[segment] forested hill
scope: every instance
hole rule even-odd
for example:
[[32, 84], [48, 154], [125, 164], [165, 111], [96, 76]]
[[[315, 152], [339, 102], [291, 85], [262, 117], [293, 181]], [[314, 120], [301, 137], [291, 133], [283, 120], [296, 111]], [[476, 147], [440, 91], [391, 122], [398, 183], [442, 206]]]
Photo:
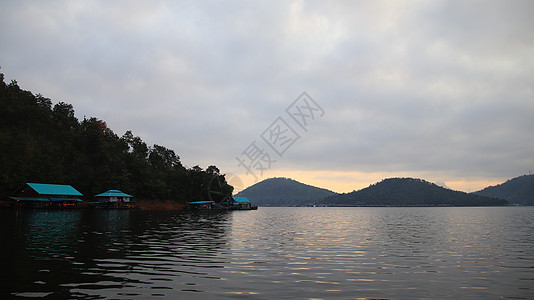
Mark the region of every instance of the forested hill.
[[526, 205], [534, 205], [534, 175], [524, 175], [509, 180], [499, 185], [495, 186], [491, 186], [484, 189], [480, 191], [473, 193], [478, 195], [498, 198], [507, 199], [510, 203]]
[[508, 205], [506, 200], [491, 198], [452, 190], [437, 186], [437, 185], [420, 179], [408, 178], [389, 178], [361, 190], [339, 195], [328, 197], [319, 202], [322, 204], [336, 206], [495, 206]]
[[198, 166], [187, 168], [183, 166], [174, 151], [159, 145], [148, 146], [142, 139], [128, 131], [120, 137], [108, 128], [105, 121], [94, 118], [85, 118], [80, 121], [75, 117], [73, 106], [62, 102], [53, 105], [51, 100], [39, 94], [35, 95], [20, 88], [16, 81], [6, 84], [4, 80], [4, 74], [0, 75], [0, 200], [4, 199], [15, 189], [27, 182], [65, 184], [71, 185], [85, 195], [90, 196], [112, 189], [119, 189], [137, 198], [174, 200], [178, 201], [203, 200], [209, 197], [210, 181], [222, 182], [218, 187], [220, 194], [230, 194], [233, 188], [227, 184], [217, 167], [211, 166], [204, 170]]
[[262, 181], [251, 186], [237, 194], [238, 197], [246, 197], [255, 204], [262, 206], [298, 206], [313, 205], [319, 200], [325, 197], [334, 195], [337, 193], [324, 189], [304, 184], [289, 178], [271, 178]]

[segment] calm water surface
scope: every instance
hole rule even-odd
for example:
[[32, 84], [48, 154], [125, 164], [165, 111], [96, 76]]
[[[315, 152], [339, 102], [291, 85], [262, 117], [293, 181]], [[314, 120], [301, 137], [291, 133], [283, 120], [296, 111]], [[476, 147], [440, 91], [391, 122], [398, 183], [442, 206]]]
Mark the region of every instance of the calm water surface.
[[235, 299], [534, 299], [534, 207], [476, 208], [261, 208], [256, 211], [240, 211], [220, 213], [192, 213], [157, 211], [78, 210], [74, 211], [0, 210], [0, 264], [4, 279], [0, 282], [2, 299], [19, 297], [144, 299], [149, 298], [196, 299], [228, 298]]

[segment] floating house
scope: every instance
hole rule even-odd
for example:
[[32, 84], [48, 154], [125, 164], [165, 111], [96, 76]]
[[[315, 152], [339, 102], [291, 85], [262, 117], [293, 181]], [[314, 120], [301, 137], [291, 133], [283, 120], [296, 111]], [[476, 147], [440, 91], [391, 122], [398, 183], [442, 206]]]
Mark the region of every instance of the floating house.
[[15, 206], [20, 207], [45, 208], [68, 208], [77, 207], [78, 203], [83, 201], [79, 197], [83, 196], [82, 194], [70, 185], [49, 184], [33, 183], [26, 183], [14, 192], [12, 196], [8, 199], [15, 201]]
[[211, 210], [214, 208], [215, 202], [213, 201], [196, 201], [192, 202], [187, 202], [189, 208], [195, 210]]
[[250, 201], [244, 197], [228, 197], [223, 201], [219, 203], [212, 201], [201, 201], [187, 202], [188, 209], [195, 210], [253, 210], [257, 209], [257, 206], [252, 206]]
[[105, 192], [94, 196], [99, 200], [97, 202], [93, 202], [90, 204], [96, 204], [97, 207], [110, 208], [134, 208], [135, 204], [132, 200], [133, 196], [125, 193], [119, 190], [109, 190]]
[[237, 210], [249, 210], [254, 209], [251, 204], [251, 203], [247, 198], [243, 197], [233, 197], [232, 209]]

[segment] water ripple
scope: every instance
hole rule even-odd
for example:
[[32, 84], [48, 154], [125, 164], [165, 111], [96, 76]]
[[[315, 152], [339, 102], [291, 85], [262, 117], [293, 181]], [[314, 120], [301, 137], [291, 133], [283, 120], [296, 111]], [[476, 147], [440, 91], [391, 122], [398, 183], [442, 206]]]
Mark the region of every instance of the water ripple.
[[98, 299], [104, 298], [125, 299], [157, 297], [198, 299], [213, 298], [237, 298], [260, 299], [273, 298], [346, 299], [489, 298], [534, 299], [534, 291], [531, 287], [534, 277], [534, 208], [519, 208], [290, 208], [261, 208], [257, 211], [189, 214], [177, 212], [115, 211], [0, 211], [3, 239], [11, 241], [1, 251], [3, 270], [14, 276], [2, 290], [13, 296], [25, 298], [44, 297]]

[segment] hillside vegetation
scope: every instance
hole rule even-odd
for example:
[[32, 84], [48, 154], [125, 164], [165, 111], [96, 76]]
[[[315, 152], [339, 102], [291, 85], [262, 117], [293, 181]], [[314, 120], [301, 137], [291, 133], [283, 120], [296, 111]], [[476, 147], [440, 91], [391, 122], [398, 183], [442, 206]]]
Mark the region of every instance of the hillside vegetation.
[[224, 177], [216, 166], [210, 166], [205, 170], [197, 166], [187, 168], [183, 166], [178, 155], [172, 150], [160, 145], [149, 146], [129, 130], [120, 137], [108, 127], [105, 121], [92, 117], [79, 120], [75, 117], [73, 106], [63, 102], [53, 105], [51, 100], [39, 94], [35, 95], [28, 91], [22, 90], [15, 80], [8, 84], [4, 83], [4, 74], [0, 75], [0, 199], [4, 199], [12, 191], [26, 182], [68, 184], [72, 185], [87, 197], [111, 189], [119, 189], [138, 198], [161, 199], [183, 202], [193, 200], [209, 199], [210, 182], [218, 182], [219, 194], [230, 194], [233, 188], [227, 184]]
[[495, 206], [508, 205], [506, 200], [492, 198], [450, 190], [424, 180], [411, 178], [389, 178], [361, 190], [349, 193], [331, 196], [324, 199], [319, 202], [320, 204], [338, 206]]
[[255, 204], [262, 206], [299, 206], [312, 205], [324, 197], [335, 195], [337, 193], [324, 189], [304, 184], [289, 178], [270, 178], [255, 184], [235, 195], [241, 197], [246, 197]]
[[514, 204], [529, 205], [534, 205], [534, 175], [524, 175], [509, 180], [499, 185], [495, 186], [491, 186], [484, 189], [480, 191], [473, 193], [478, 195], [499, 198], [505, 199]]

